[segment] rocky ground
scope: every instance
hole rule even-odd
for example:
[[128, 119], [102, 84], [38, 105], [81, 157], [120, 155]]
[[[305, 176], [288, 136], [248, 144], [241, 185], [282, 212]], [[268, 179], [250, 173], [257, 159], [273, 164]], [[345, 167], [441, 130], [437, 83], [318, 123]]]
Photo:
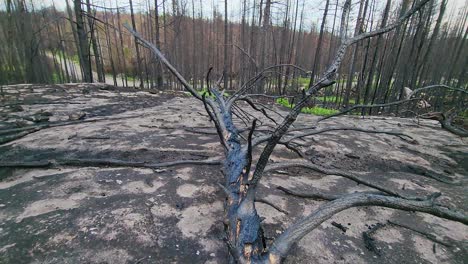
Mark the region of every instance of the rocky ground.
[[[85, 84], [62, 85], [26, 85], [4, 86], [0, 120], [0, 133], [6, 129], [32, 126], [36, 128], [15, 139], [4, 140], [0, 147], [0, 263], [226, 263], [228, 253], [223, 238], [223, 192], [217, 183], [222, 182], [221, 165], [182, 165], [173, 167], [145, 168], [136, 163], [125, 166], [82, 163], [60, 164], [59, 160], [80, 161], [99, 159], [139, 162], [147, 164], [185, 160], [199, 160], [222, 155], [222, 149], [201, 103], [183, 93], [171, 92], [151, 93], [146, 91]], [[309, 160], [326, 167], [355, 172], [388, 188], [413, 195], [425, 195], [439, 191], [443, 194], [439, 202], [462, 211], [468, 212], [467, 180], [468, 164], [468, 146], [466, 141], [442, 129], [436, 121], [376, 117], [364, 118], [345, 116], [324, 121], [320, 126], [343, 125], [402, 132], [414, 138], [417, 143], [386, 134], [371, 134], [352, 131], [337, 131], [314, 136], [303, 150]], [[341, 212], [302, 239], [294, 249], [286, 263], [465, 263], [468, 258], [468, 226], [424, 214], [380, 208], [361, 207]], [[281, 212], [264, 203], [257, 204], [267, 236], [272, 239], [299, 218], [315, 210], [323, 201], [291, 197], [278, 190], [277, 185], [297, 190], [317, 189], [331, 193], [347, 193], [368, 189], [339, 176], [321, 174], [303, 169], [289, 169], [271, 172], [263, 178], [259, 196], [281, 208]], [[374, 249], [369, 251], [362, 234], [377, 223], [387, 224], [372, 234]], [[271, 162], [295, 159], [297, 154], [279, 146]], [[298, 119], [297, 126], [311, 124], [317, 117], [306, 115]], [[428, 172], [445, 178], [444, 182], [428, 177]], [[287, 109], [274, 106], [281, 113]], [[415, 172], [414, 167], [428, 169]], [[388, 224], [388, 220], [405, 226]]]

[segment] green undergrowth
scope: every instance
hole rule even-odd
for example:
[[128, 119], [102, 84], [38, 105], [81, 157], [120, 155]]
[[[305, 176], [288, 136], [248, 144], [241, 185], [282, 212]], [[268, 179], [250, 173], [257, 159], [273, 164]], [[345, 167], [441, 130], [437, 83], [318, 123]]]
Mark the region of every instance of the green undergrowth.
[[[339, 103], [343, 102], [344, 98], [343, 97], [331, 96], [319, 96], [314, 98], [316, 99], [323, 102], [323, 101], [330, 102], [335, 102]], [[351, 98], [349, 100], [349, 104], [356, 104], [356, 100]]]
[[[340, 112], [337, 110], [324, 108], [316, 106], [312, 107], [306, 107], [302, 108], [301, 112], [303, 113], [316, 115], [323, 116], [334, 114]], [[279, 104], [289, 108], [293, 108], [295, 106], [294, 104], [290, 104], [289, 100], [285, 98], [279, 98], [275, 101]]]
[[[210, 94], [207, 88], [205, 86], [203, 89], [199, 90], [197, 90], [197, 92], [200, 96], [204, 96], [204, 94], [206, 98], [207, 97], [214, 99], [215, 98], [214, 94]], [[230, 95], [226, 92], [223, 92], [223, 96], [227, 97], [228, 96]], [[185, 93], [187, 96], [191, 96], [191, 94], [189, 92], [185, 92]]]
[[462, 112], [458, 115], [465, 119], [468, 119], [468, 110], [466, 110]]

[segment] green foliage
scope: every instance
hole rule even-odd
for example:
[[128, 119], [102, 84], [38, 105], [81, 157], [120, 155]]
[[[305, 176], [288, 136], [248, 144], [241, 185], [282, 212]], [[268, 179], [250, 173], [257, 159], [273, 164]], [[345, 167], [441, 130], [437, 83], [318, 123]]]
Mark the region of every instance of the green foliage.
[[468, 110], [466, 110], [462, 112], [458, 115], [461, 117], [465, 119], [468, 119]]
[[[341, 103], [344, 99], [342, 97], [332, 96], [319, 96], [314, 98], [320, 101], [333, 102]], [[356, 104], [356, 103], [355, 99], [350, 98], [349, 101], [350, 104]]]
[[299, 77], [298, 76], [297, 81], [300, 86], [308, 87], [310, 82], [310, 78], [306, 77]]
[[53, 72], [51, 76], [53, 84], [54, 83], [59, 83], [61, 82], [59, 74], [57, 72]]
[[[340, 112], [337, 110], [324, 108], [316, 106], [312, 107], [306, 107], [302, 108], [301, 112], [303, 113], [316, 115], [323, 116], [334, 114]], [[285, 98], [279, 98], [275, 101], [279, 104], [289, 108], [293, 108], [294, 106], [294, 104], [290, 104], [289, 100]]]
[[134, 82], [138, 80], [133, 76], [127, 74], [126, 77], [127, 81], [130, 82]]
[[214, 96], [212, 93], [211, 96], [207, 88], [203, 87], [202, 90], [198, 90], [197, 93], [201, 96], [209, 97], [214, 98]]
[[80, 63], [79, 58], [77, 54], [75, 54], [72, 56], [68, 58], [70, 59], [74, 62], [76, 63]]
[[71, 55], [71, 56], [63, 52], [59, 49], [53, 49], [52, 52], [55, 52], [56, 56], [70, 60], [75, 63], [78, 63], [79, 65], [79, 58], [77, 54]]

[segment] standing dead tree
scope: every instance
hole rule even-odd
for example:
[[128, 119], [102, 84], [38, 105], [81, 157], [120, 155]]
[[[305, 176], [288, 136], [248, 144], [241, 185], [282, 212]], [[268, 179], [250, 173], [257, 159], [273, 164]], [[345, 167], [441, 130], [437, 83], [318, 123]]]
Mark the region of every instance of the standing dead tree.
[[[292, 246], [310, 232], [337, 213], [352, 207], [365, 206], [378, 206], [410, 211], [422, 212], [443, 218], [468, 224], [468, 216], [464, 213], [454, 211], [434, 201], [442, 194], [435, 193], [425, 197], [410, 197], [397, 191], [388, 189], [363, 179], [358, 175], [343, 171], [335, 170], [331, 171], [310, 162], [280, 163], [269, 164], [270, 157], [277, 145], [283, 145], [300, 153], [296, 139], [309, 136], [311, 127], [290, 129], [308, 100], [316, 95], [318, 91], [334, 84], [336, 79], [336, 73], [348, 48], [359, 41], [386, 33], [396, 28], [424, 6], [429, 0], [421, 0], [393, 23], [370, 32], [361, 33], [350, 38], [346, 37], [346, 19], [350, 11], [351, 1], [346, 0], [343, 9], [341, 21], [341, 44], [330, 66], [316, 82], [310, 84], [287, 115], [279, 122], [270, 116], [270, 109], [263, 105], [255, 103], [252, 99], [255, 95], [248, 92], [264, 79], [266, 72], [282, 67], [298, 67], [287, 64], [270, 66], [248, 81], [230, 96], [225, 96], [220, 86], [220, 82], [214, 87], [208, 86], [208, 96], [199, 94], [154, 45], [146, 40], [129, 26], [125, 26], [143, 46], [149, 48], [160, 61], [167, 66], [169, 70], [189, 93], [204, 104], [206, 110], [216, 129], [220, 142], [224, 149], [224, 182], [221, 186], [226, 193], [225, 218], [226, 241], [231, 255], [231, 262], [244, 263], [280, 263], [288, 254]], [[289, 227], [270, 244], [266, 244], [261, 225], [261, 218], [258, 214], [255, 206], [257, 186], [267, 171], [277, 169], [297, 166], [304, 167], [323, 173], [341, 176], [375, 189], [379, 192], [363, 192], [344, 195], [335, 195], [319, 193], [302, 194], [302, 196], [319, 198], [329, 201], [307, 216]], [[260, 112], [275, 124], [261, 130], [257, 129], [259, 121], [250, 117], [239, 105], [242, 100], [255, 110]], [[323, 133], [333, 130], [358, 129], [346, 127], [321, 129], [314, 134]], [[239, 128], [234, 121], [235, 116], [243, 120], [247, 128]], [[263, 146], [258, 159], [253, 158], [253, 149]], [[402, 134], [398, 135], [404, 139], [411, 138]], [[295, 191], [283, 189], [293, 195]], [[361, 132], [377, 132], [361, 130]], [[378, 131], [385, 134], [390, 132]], [[251, 125], [247, 121], [252, 120]]]

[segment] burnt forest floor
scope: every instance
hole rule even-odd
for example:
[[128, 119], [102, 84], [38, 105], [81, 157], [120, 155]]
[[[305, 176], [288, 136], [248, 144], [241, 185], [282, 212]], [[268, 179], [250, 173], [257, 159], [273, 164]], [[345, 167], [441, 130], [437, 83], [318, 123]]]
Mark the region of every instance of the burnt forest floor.
[[[131, 166], [86, 166], [59, 165], [41, 168], [0, 167], [0, 263], [227, 263], [228, 253], [223, 238], [223, 209], [224, 193], [218, 185], [222, 180], [221, 166], [189, 165], [154, 169]], [[86, 84], [48, 85], [26, 85], [3, 86], [5, 94], [0, 109], [0, 130], [25, 126], [51, 124], [76, 120], [67, 125], [43, 127], [18, 139], [0, 145], [0, 163], [52, 162], [62, 159], [108, 159], [152, 163], [166, 162], [187, 159], [199, 160], [222, 155], [223, 151], [201, 103], [181, 92], [153, 92]], [[426, 195], [439, 191], [443, 194], [439, 203], [468, 212], [467, 174], [468, 170], [468, 141], [443, 130], [436, 121], [406, 119], [391, 117], [367, 117], [345, 116], [324, 121], [321, 127], [343, 125], [404, 132], [417, 140], [416, 144], [391, 135], [361, 133], [353, 131], [336, 131], [314, 136], [303, 150], [308, 160], [325, 167], [360, 173], [365, 178], [389, 188], [413, 195]], [[468, 226], [425, 214], [373, 207], [347, 209], [336, 215], [301, 240], [287, 259], [286, 263], [464, 263], [468, 258]], [[339, 176], [319, 174], [302, 168], [269, 172], [262, 180], [259, 195], [289, 213], [280, 212], [263, 203], [256, 204], [268, 239], [274, 238], [293, 222], [315, 210], [323, 201], [304, 199], [288, 196], [275, 187], [281, 186], [297, 190], [319, 190], [331, 193], [348, 193], [369, 189]], [[387, 223], [388, 219], [431, 234], [451, 245], [445, 246], [434, 242], [422, 234], [389, 224], [372, 235], [376, 249], [369, 251], [363, 239], [363, 232], [378, 223]], [[297, 158], [297, 154], [283, 147], [277, 147], [271, 162], [285, 161]], [[317, 117], [310, 115], [300, 115], [296, 127], [312, 123]], [[426, 176], [427, 171], [446, 177], [452, 183], [444, 183]], [[271, 104], [281, 113], [288, 109]], [[346, 232], [337, 228], [336, 223], [346, 227]], [[428, 169], [419, 172], [415, 167]]]

